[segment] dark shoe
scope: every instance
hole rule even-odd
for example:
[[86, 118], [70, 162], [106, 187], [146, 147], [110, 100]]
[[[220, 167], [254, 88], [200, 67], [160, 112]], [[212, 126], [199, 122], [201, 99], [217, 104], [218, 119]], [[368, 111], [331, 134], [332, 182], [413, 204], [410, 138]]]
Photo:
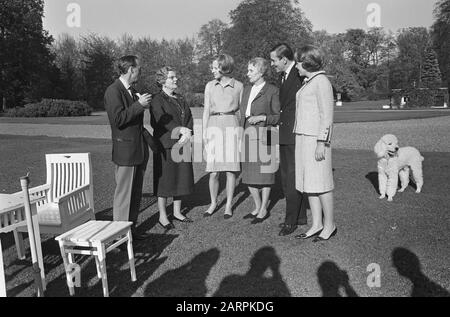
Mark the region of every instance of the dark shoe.
[[307, 219], [300, 219], [297, 221], [297, 225], [301, 225], [299, 226], [303, 225], [307, 225]]
[[228, 214], [225, 214], [224, 217], [225, 220], [232, 218], [232, 215]]
[[[147, 239], [152, 235], [145, 233], [141, 234], [133, 233], [132, 234], [132, 239], [135, 241], [142, 241]], [[125, 246], [126, 248], [126, 243]]]
[[335, 228], [333, 232], [332, 232], [328, 238], [323, 238], [319, 236], [315, 237], [312, 242], [317, 242], [326, 241], [330, 239], [332, 237], [337, 234], [337, 228]]
[[250, 213], [246, 215], [242, 218], [245, 219], [252, 219], [256, 218], [256, 215], [254, 215]]
[[185, 219], [180, 219], [176, 217], [174, 217], [174, 220], [179, 222], [188, 223], [192, 223], [194, 222], [191, 218], [187, 217], [183, 218]]
[[207, 213], [206, 211], [203, 215], [204, 218], [209, 217], [210, 217], [214, 214], [211, 213]]
[[297, 228], [297, 225], [288, 225], [286, 224], [281, 230], [279, 233], [279, 236], [284, 236], [292, 234]]
[[306, 239], [317, 236], [318, 235], [322, 232], [323, 228], [319, 230], [312, 234], [308, 236], [307, 237], [306, 233], [302, 233], [299, 235], [295, 236], [295, 238], [300, 239]]
[[163, 229], [165, 229], [167, 231], [173, 229], [175, 229], [175, 226], [170, 222], [166, 225], [164, 225], [160, 222], [158, 220], [159, 225], [163, 227]]
[[264, 218], [259, 218], [257, 217], [252, 220], [251, 224], [258, 224], [263, 222], [267, 219], [269, 218], [270, 214], [271, 213], [267, 212], [266, 216], [262, 217]]

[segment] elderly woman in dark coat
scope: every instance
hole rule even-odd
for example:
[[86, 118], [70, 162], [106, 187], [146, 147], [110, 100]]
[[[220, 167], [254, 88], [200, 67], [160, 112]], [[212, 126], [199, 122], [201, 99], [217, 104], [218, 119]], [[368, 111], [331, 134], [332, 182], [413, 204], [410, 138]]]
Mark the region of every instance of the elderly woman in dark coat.
[[[275, 182], [275, 173], [278, 167], [276, 163], [275, 150], [268, 133], [271, 131], [270, 126], [277, 126], [280, 116], [280, 111], [279, 92], [278, 88], [266, 82], [265, 77], [269, 69], [269, 62], [263, 58], [257, 57], [249, 60], [247, 76], [252, 85], [244, 88], [240, 110], [241, 116], [241, 125], [244, 129], [242, 159], [242, 182], [248, 185], [251, 194], [255, 204], [255, 210], [243, 218], [254, 218], [252, 222], [254, 224], [262, 222], [269, 216], [267, 208], [271, 187]], [[268, 157], [268, 162], [264, 160]]]
[[181, 212], [181, 197], [192, 193], [194, 186], [193, 169], [191, 157], [191, 146], [190, 141], [193, 129], [193, 120], [191, 112], [184, 99], [174, 91], [178, 88], [176, 71], [170, 67], [162, 67], [156, 74], [156, 80], [159, 87], [161, 87], [161, 92], [155, 96], [153, 98], [150, 110], [151, 120], [151, 125], [154, 130], [153, 135], [161, 150], [153, 155], [154, 161], [153, 167], [154, 171], [154, 191], [158, 199], [159, 219], [159, 223], [164, 229], [169, 230], [175, 227], [169, 220], [167, 216], [166, 207], [168, 197], [173, 197], [173, 212], [174, 220], [185, 222], [193, 222], [190, 218], [184, 216]]

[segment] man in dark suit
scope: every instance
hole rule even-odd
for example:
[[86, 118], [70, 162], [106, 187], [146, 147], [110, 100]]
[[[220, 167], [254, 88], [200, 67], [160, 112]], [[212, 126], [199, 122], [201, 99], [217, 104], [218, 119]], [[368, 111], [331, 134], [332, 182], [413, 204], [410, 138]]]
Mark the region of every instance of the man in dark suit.
[[149, 236], [144, 234], [138, 235], [135, 231], [142, 193], [143, 180], [149, 156], [148, 147], [144, 137], [144, 128], [143, 123], [144, 111], [149, 108], [151, 98], [150, 94], [137, 95], [132, 85], [138, 80], [140, 71], [139, 59], [135, 56], [124, 56], [119, 59], [118, 66], [120, 77], [105, 90], [104, 102], [111, 128], [112, 136], [112, 160], [115, 164], [115, 173], [116, 187], [114, 195], [113, 212], [113, 220], [118, 221], [133, 221], [132, 231], [134, 240], [143, 240]]
[[306, 209], [307, 197], [296, 190], [295, 183], [295, 136], [293, 132], [295, 118], [296, 104], [296, 94], [303, 84], [303, 78], [300, 77], [295, 67], [294, 53], [290, 47], [286, 44], [282, 43], [275, 46], [270, 53], [271, 64], [277, 73], [280, 73], [280, 103], [281, 107], [279, 125], [280, 163], [281, 180], [283, 190], [286, 200], [286, 214], [284, 223], [280, 224], [281, 228], [279, 235], [283, 236], [291, 234], [296, 230], [298, 225], [307, 225], [307, 220]]

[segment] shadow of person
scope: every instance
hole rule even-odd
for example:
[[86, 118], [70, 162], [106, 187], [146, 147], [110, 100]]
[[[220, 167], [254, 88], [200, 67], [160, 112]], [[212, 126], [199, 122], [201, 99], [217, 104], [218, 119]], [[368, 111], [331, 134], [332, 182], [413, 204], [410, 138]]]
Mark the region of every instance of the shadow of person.
[[399, 247], [394, 249], [392, 253], [392, 259], [393, 265], [401, 276], [408, 278], [413, 284], [411, 295], [411, 297], [450, 297], [450, 293], [445, 289], [432, 281], [422, 273], [419, 259], [414, 253], [404, 248]]
[[218, 297], [289, 297], [291, 296], [290, 292], [279, 271], [280, 261], [275, 251], [272, 247], [263, 247], [255, 253], [250, 262], [250, 270], [244, 275], [239, 275], [235, 274], [225, 277], [220, 284], [218, 289], [213, 296]]
[[322, 263], [318, 269], [317, 274], [318, 278], [318, 282], [322, 290], [323, 297], [343, 297], [340, 293], [341, 286], [347, 297], [358, 297], [357, 293], [353, 289], [350, 284], [348, 275], [346, 271], [340, 269], [335, 263], [330, 261], [327, 261]]
[[370, 172], [364, 177], [370, 181], [376, 191], [377, 194], [380, 194], [379, 189], [378, 172]]
[[205, 297], [207, 293], [206, 279], [210, 271], [217, 261], [218, 261], [220, 253], [218, 249], [214, 248], [200, 253], [187, 263], [176, 269], [167, 271], [163, 275], [147, 285], [143, 296], [158, 297]]
[[[135, 294], [152, 275], [168, 258], [160, 255], [179, 235], [165, 234], [152, 234], [147, 240], [141, 243], [137, 243], [133, 240], [133, 248], [135, 259], [135, 267], [137, 280], [132, 282], [130, 276], [130, 271], [127, 252], [118, 249], [107, 253], [106, 262], [108, 283], [110, 296], [119, 297], [129, 297]], [[81, 266], [81, 287], [75, 289], [75, 296], [80, 297], [99, 297], [103, 295], [102, 292], [101, 280], [97, 276], [97, 270], [94, 258], [81, 255], [76, 255], [74, 258], [75, 262]], [[58, 261], [59, 266], [58, 269], [59, 275], [47, 284], [46, 296], [69, 296], [64, 269], [61, 257]]]

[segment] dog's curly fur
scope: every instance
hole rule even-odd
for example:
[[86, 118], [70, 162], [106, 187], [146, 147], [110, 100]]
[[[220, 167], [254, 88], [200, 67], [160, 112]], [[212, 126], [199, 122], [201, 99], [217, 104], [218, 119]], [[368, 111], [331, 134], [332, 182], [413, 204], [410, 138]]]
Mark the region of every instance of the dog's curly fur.
[[380, 200], [388, 196], [388, 201], [392, 201], [397, 190], [399, 177], [400, 175], [401, 188], [398, 192], [403, 192], [407, 187], [409, 183], [409, 171], [411, 169], [415, 183], [417, 188], [416, 192], [420, 193], [424, 182], [423, 181], [422, 162], [424, 158], [416, 148], [412, 147], [403, 147], [399, 148], [397, 137], [391, 134], [386, 134], [375, 144], [374, 151], [379, 159], [378, 162], [378, 178], [379, 182]]

